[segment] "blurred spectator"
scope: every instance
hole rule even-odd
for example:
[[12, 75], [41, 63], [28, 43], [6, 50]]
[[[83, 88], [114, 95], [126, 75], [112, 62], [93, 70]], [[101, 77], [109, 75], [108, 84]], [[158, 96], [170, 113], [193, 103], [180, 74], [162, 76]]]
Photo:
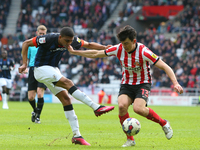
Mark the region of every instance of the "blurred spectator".
[[3, 46], [7, 46], [8, 43], [8, 39], [6, 35], [3, 35], [2, 39], [1, 37], [1, 43]]
[[21, 79], [23, 78], [19, 78], [17, 82], [17, 89], [20, 89], [25, 86], [25, 84], [24, 80]]
[[101, 83], [106, 83], [106, 84], [110, 83], [110, 78], [109, 80], [108, 74], [104, 74], [101, 80]]
[[23, 41], [21, 42], [25, 41], [25, 36], [21, 31], [18, 37], [19, 41]]

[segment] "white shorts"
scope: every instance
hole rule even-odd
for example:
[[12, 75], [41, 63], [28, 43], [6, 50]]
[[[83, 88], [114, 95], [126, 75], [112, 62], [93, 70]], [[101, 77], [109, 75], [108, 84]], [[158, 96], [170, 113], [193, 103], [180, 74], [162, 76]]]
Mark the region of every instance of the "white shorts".
[[63, 76], [60, 71], [57, 67], [47, 66], [42, 66], [40, 67], [34, 67], [34, 76], [37, 81], [45, 84], [51, 91], [54, 95], [55, 95], [64, 90], [66, 90], [66, 89], [54, 85], [53, 82], [56, 82], [60, 80]]
[[12, 80], [10, 79], [4, 78], [0, 78], [0, 84], [1, 88], [3, 86], [5, 86], [9, 89], [11, 89], [12, 85]]

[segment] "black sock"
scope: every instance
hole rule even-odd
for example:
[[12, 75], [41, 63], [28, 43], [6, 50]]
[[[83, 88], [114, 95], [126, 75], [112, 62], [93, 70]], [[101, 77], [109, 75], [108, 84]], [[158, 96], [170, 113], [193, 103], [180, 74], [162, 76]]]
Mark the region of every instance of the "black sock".
[[36, 104], [35, 99], [31, 101], [29, 99], [29, 102], [30, 104], [33, 109], [34, 112], [38, 111], [36, 109]]
[[40, 118], [40, 115], [42, 111], [44, 103], [44, 98], [42, 97], [43, 98], [38, 98], [37, 109], [37, 115], [38, 113], [37, 117]]

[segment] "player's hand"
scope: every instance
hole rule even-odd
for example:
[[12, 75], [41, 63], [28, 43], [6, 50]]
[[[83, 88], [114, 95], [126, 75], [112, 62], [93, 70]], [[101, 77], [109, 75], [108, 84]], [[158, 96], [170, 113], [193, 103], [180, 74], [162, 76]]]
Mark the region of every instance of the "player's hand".
[[19, 73], [23, 73], [27, 68], [27, 66], [23, 64], [23, 65], [18, 68]]
[[107, 49], [110, 47], [112, 47], [112, 45], [108, 45], [104, 48]]
[[28, 68], [26, 68], [25, 71], [21, 72], [24, 74], [27, 74], [28, 72]]
[[174, 87], [175, 91], [181, 94], [183, 93], [183, 89], [181, 85], [179, 84], [178, 84], [174, 85]]
[[74, 50], [75, 51], [71, 45], [70, 44], [67, 48], [70, 53], [73, 54]]

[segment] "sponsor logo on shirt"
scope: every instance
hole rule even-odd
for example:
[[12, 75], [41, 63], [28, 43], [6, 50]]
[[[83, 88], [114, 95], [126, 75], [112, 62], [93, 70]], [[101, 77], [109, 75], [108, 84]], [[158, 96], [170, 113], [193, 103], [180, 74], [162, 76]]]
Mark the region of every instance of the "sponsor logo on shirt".
[[128, 67], [122, 66], [127, 70], [128, 70], [136, 72], [141, 70], [142, 69], [141, 64], [140, 62], [136, 62], [134, 63], [135, 67], [134, 68], [130, 66]]
[[77, 42], [81, 43], [80, 42], [82, 41], [78, 38], [77, 37]]
[[49, 50], [52, 52], [59, 51], [63, 51], [67, 49], [65, 48], [57, 48], [53, 50]]
[[153, 52], [151, 55], [151, 56], [156, 59], [157, 58], [157, 54], [156, 56]]

